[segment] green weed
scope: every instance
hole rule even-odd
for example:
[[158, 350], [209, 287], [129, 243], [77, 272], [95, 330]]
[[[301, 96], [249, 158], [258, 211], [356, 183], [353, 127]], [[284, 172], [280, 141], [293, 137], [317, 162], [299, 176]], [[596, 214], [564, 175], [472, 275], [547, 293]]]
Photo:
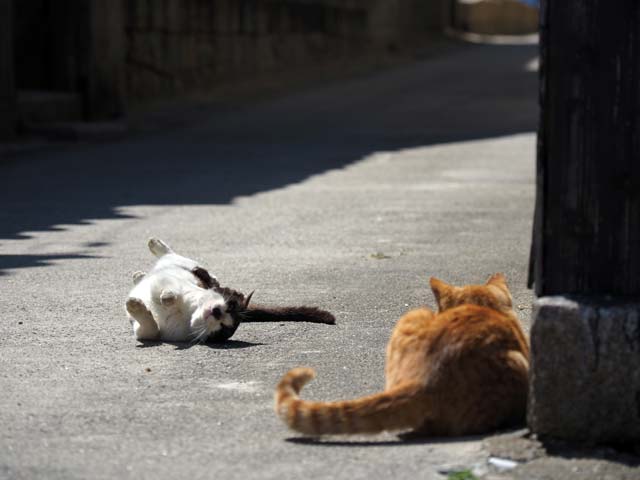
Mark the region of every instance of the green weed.
[[449, 473], [447, 480], [477, 480], [477, 477], [469, 470], [466, 470], [462, 471]]

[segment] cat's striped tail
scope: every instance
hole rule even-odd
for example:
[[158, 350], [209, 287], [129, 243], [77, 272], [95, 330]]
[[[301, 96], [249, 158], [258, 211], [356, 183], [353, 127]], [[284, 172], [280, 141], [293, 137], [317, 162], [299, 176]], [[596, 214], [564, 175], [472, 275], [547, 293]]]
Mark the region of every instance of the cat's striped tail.
[[335, 318], [330, 312], [314, 307], [308, 307], [304, 306], [298, 307], [272, 307], [256, 305], [249, 305], [242, 315], [242, 322], [305, 322], [329, 324], [335, 324]]
[[387, 391], [353, 400], [330, 402], [317, 402], [301, 400], [298, 395], [303, 386], [316, 376], [311, 368], [297, 368], [290, 371], [282, 378], [275, 391], [275, 410], [278, 416], [292, 429], [308, 435], [375, 433], [387, 430], [400, 430], [418, 428], [424, 420], [427, 400], [421, 385], [411, 384], [402, 385]]

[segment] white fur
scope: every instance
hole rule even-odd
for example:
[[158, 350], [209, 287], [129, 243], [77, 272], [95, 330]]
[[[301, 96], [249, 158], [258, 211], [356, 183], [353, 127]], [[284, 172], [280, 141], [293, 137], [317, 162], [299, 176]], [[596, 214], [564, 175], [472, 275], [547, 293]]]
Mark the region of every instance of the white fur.
[[[148, 243], [149, 248], [154, 255], [159, 258], [151, 271], [146, 274], [137, 271], [133, 276], [134, 286], [125, 302], [125, 309], [132, 323], [134, 336], [138, 339], [177, 341], [204, 341], [212, 333], [220, 329], [222, 324], [232, 327], [233, 321], [226, 311], [225, 299], [214, 290], [201, 288], [191, 270], [198, 265], [194, 260], [178, 255], [166, 244], [159, 239], [151, 238]], [[213, 314], [214, 308], [219, 309], [219, 318], [215, 318]]]

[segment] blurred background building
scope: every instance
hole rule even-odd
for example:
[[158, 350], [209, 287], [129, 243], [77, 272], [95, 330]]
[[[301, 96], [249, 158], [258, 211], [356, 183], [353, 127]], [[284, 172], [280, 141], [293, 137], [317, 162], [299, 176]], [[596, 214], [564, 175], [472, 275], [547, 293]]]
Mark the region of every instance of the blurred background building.
[[513, 0], [118, 0], [0, 0], [0, 137], [10, 138], [16, 131], [33, 125], [118, 118], [134, 108], [161, 100], [211, 92], [222, 86], [268, 78], [274, 81], [287, 72], [299, 72], [312, 67], [341, 68], [366, 59], [371, 60], [429, 44], [448, 27], [483, 33], [524, 33], [535, 31], [537, 24], [537, 7]]
[[452, 25], [455, 29], [479, 34], [500, 35], [518, 35], [536, 32], [538, 28], [538, 9], [537, 0], [459, 0], [453, 3], [454, 9]]

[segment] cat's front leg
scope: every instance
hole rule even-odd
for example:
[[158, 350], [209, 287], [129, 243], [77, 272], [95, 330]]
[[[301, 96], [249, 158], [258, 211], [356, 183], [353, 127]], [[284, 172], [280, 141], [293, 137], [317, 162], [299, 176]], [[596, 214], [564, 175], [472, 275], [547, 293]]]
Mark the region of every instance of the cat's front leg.
[[137, 271], [133, 273], [133, 284], [136, 285], [145, 277], [146, 273], [141, 271]]
[[154, 319], [152, 314], [141, 299], [133, 297], [129, 297], [126, 301], [125, 308], [130, 317], [134, 320], [133, 327], [135, 337], [140, 340], [145, 339], [153, 340], [158, 338], [159, 334], [158, 326]]
[[152, 254], [157, 257], [161, 257], [165, 255], [173, 252], [170, 246], [161, 240], [156, 238], [150, 238], [148, 242], [148, 247]]

